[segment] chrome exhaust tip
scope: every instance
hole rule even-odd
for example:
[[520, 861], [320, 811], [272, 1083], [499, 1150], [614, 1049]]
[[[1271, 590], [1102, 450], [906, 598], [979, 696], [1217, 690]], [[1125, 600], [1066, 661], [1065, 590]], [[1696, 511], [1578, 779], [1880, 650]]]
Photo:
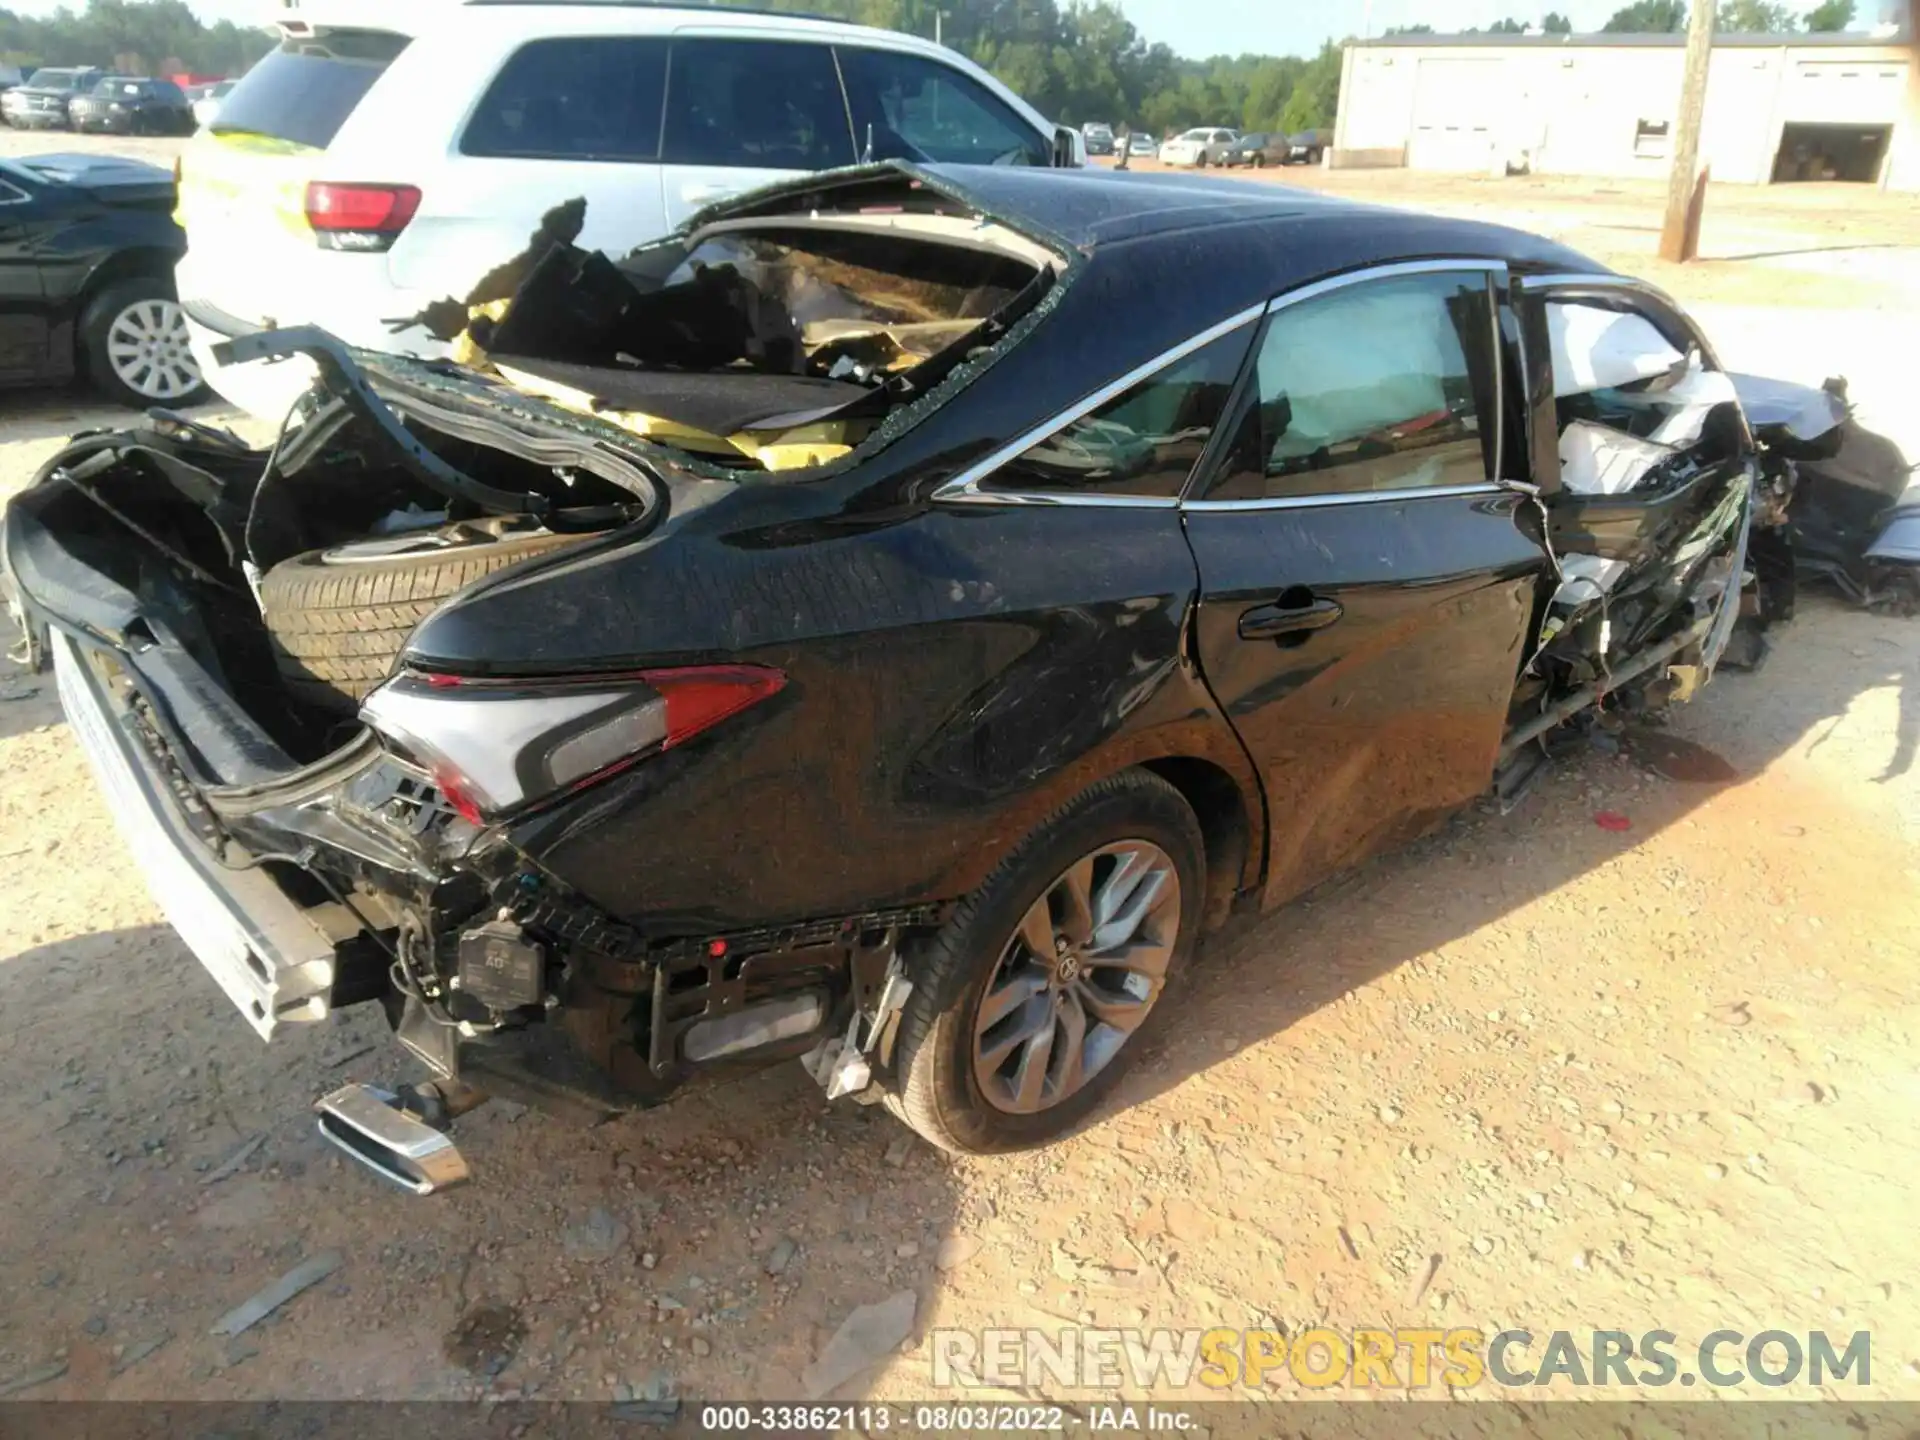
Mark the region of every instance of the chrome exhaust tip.
[[429, 1195], [469, 1180], [468, 1165], [448, 1135], [401, 1109], [398, 1095], [367, 1084], [349, 1084], [315, 1101], [319, 1132], [326, 1140], [385, 1179], [416, 1195]]

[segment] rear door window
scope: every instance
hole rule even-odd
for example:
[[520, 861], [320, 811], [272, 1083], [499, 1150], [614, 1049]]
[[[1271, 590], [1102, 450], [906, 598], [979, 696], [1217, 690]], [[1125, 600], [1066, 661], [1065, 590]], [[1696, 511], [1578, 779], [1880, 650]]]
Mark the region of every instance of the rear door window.
[[845, 101], [831, 50], [820, 45], [774, 41], [691, 38], [673, 42], [666, 112], [663, 158], [666, 164], [792, 171], [819, 170], [853, 163], [854, 152]]
[[539, 40], [524, 46], [509, 59], [480, 102], [461, 140], [461, 153], [471, 156], [651, 163], [659, 158], [668, 46], [665, 38], [596, 36]]
[[845, 80], [857, 148], [874, 160], [900, 159], [965, 164], [1049, 165], [1051, 158], [1050, 143], [982, 85], [943, 63], [900, 52], [839, 47], [836, 51]]
[[338, 30], [318, 36], [290, 38], [256, 64], [227, 96], [211, 129], [212, 133], [252, 133], [324, 149], [390, 63], [406, 48], [409, 38], [386, 31]]
[[1160, 498], [1177, 498], [1207, 445], [1248, 350], [1251, 330], [1244, 326], [1214, 340], [1135, 385], [1021, 453], [992, 474], [982, 487], [994, 492], [1071, 493]]
[[1481, 422], [1494, 414], [1490, 296], [1486, 272], [1474, 270], [1391, 276], [1360, 281], [1285, 306], [1272, 315], [1256, 359], [1255, 384], [1225, 471], [1206, 498], [1259, 500], [1437, 488], [1486, 483], [1493, 469], [1493, 427]]

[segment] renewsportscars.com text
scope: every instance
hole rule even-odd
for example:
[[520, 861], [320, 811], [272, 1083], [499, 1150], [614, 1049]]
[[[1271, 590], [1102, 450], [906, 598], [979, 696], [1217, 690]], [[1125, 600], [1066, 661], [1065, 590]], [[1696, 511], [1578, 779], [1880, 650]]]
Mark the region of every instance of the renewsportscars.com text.
[[1822, 1332], [1716, 1330], [1689, 1344], [1668, 1330], [1488, 1331], [1471, 1328], [1309, 1328], [1290, 1335], [1263, 1329], [1160, 1329], [1071, 1327], [1054, 1332], [1034, 1328], [936, 1329], [931, 1334], [931, 1381], [941, 1388], [1003, 1387], [1154, 1390], [1253, 1388], [1288, 1380], [1309, 1389], [1470, 1389], [1489, 1384], [1505, 1388], [1621, 1386], [1634, 1388], [1865, 1385], [1871, 1381], [1871, 1335], [1862, 1330], [1843, 1337]]

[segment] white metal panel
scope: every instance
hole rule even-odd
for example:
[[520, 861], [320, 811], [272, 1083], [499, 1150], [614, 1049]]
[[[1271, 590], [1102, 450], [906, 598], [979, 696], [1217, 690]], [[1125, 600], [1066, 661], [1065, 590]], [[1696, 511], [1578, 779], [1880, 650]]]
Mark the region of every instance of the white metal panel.
[[1906, 62], [1863, 60], [1821, 60], [1796, 63], [1787, 87], [1782, 118], [1789, 122], [1891, 124], [1899, 120], [1909, 75]]
[[1503, 61], [1497, 59], [1422, 57], [1418, 64], [1408, 160], [1409, 168], [1444, 171], [1486, 171], [1495, 157], [1495, 119], [1502, 86]]

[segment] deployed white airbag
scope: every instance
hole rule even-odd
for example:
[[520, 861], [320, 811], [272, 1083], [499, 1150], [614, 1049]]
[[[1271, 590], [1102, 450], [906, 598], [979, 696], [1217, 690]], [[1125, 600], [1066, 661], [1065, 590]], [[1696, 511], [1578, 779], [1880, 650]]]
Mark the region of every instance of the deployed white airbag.
[[1667, 373], [1685, 359], [1644, 316], [1576, 303], [1548, 302], [1547, 313], [1556, 398], [1630, 384]]
[[1632, 491], [1652, 467], [1672, 454], [1672, 447], [1652, 441], [1640, 439], [1608, 426], [1588, 421], [1572, 421], [1563, 429], [1559, 442], [1562, 484], [1568, 492], [1586, 495], [1618, 495]]

